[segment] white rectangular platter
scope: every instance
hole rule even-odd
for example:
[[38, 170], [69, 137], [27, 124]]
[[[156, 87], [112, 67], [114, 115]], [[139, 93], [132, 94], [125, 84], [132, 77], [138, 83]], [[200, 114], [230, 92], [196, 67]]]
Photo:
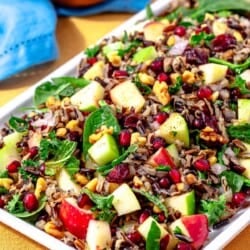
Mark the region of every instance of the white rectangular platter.
[[[52, 78], [63, 76], [69, 76], [74, 74], [80, 61], [83, 56], [82, 52], [70, 60], [65, 64], [49, 75], [15, 98], [0, 109], [0, 125], [7, 121], [10, 116], [14, 114], [17, 115], [20, 113], [20, 107], [29, 106], [31, 105], [34, 91], [38, 85]], [[240, 212], [231, 219], [229, 224], [217, 230], [212, 231], [209, 235], [209, 238], [203, 250], [214, 250], [221, 249], [246, 227], [250, 224], [250, 207], [240, 211]], [[0, 209], [0, 221], [24, 235], [28, 237], [50, 249], [62, 249], [66, 250], [71, 248], [55, 238], [38, 229], [34, 226], [23, 221], [8, 213], [2, 209]], [[144, 19], [146, 15], [145, 11], [141, 11], [107, 35], [105, 37], [116, 35], [122, 35], [124, 30], [129, 30], [139, 21]], [[158, 15], [166, 10], [171, 0], [159, 0], [152, 4], [152, 9], [155, 14]]]

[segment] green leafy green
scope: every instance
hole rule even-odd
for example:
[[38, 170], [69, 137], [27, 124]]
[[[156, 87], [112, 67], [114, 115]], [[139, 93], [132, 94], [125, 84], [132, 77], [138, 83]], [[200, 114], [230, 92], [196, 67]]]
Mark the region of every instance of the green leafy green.
[[123, 43], [127, 43], [129, 40], [129, 36], [127, 31], [125, 30], [121, 39], [121, 40]]
[[120, 131], [120, 126], [112, 110], [109, 106], [103, 106], [91, 113], [88, 117], [85, 122], [84, 128], [83, 139], [83, 153], [86, 158], [88, 151], [92, 144], [89, 141], [89, 136], [94, 133], [95, 133], [97, 129], [104, 125], [107, 127], [113, 127], [113, 135], [117, 137]]
[[152, 221], [149, 232], [148, 233], [146, 241], [146, 250], [159, 250], [160, 248], [160, 241], [161, 231], [159, 227], [155, 221]]
[[178, 226], [176, 226], [174, 230], [174, 234], [177, 234], [182, 235], [183, 234], [181, 228]]
[[219, 59], [214, 57], [210, 57], [208, 62], [215, 63], [227, 66], [229, 66], [227, 67], [239, 74], [243, 71], [249, 68], [250, 66], [250, 56], [244, 63], [240, 64], [237, 64], [231, 63], [225, 60]]
[[218, 200], [201, 200], [200, 208], [201, 212], [206, 214], [208, 218], [210, 226], [211, 225], [212, 225], [219, 221], [222, 215], [224, 214], [226, 206], [226, 200], [224, 196], [222, 196], [224, 195], [220, 196]]
[[14, 194], [12, 198], [7, 204], [6, 208], [10, 213], [15, 214], [24, 212], [25, 210], [23, 203], [20, 198], [20, 195], [18, 194]]
[[71, 177], [73, 177], [78, 171], [79, 173], [80, 163], [80, 162], [76, 157], [72, 156], [68, 159], [70, 160], [67, 160], [64, 166], [64, 167]]
[[0, 187], [0, 195], [7, 194], [8, 192], [8, 190], [6, 188], [2, 187]]
[[157, 197], [149, 193], [142, 190], [137, 189], [133, 189], [135, 192], [143, 196], [149, 200], [151, 202], [160, 208], [164, 213], [167, 218], [168, 216], [168, 212], [166, 207], [161, 200]]
[[157, 167], [156, 170], [159, 171], [167, 171], [167, 172], [171, 170], [171, 167], [169, 166], [161, 165]]
[[[21, 164], [21, 166], [18, 170], [23, 179], [27, 180], [30, 179], [35, 182], [37, 180], [38, 176], [35, 172], [39, 173], [38, 167], [39, 169], [40, 163], [38, 161], [34, 161], [34, 160], [29, 159], [27, 160], [23, 160]], [[29, 171], [29, 169], [31, 169], [34, 171]]]
[[176, 82], [173, 86], [169, 86], [169, 92], [170, 94], [174, 94], [178, 92], [181, 88], [182, 84], [182, 79], [179, 75], [176, 80]]
[[152, 91], [152, 90], [148, 85], [141, 83], [141, 81], [139, 79], [138, 75], [136, 75], [133, 80], [133, 82], [140, 91], [142, 93], [145, 95], [149, 95]]
[[243, 187], [245, 181], [245, 177], [242, 176], [232, 171], [223, 171], [221, 175], [221, 178], [223, 175], [226, 179], [229, 186], [232, 190], [234, 192], [238, 192], [242, 189], [242, 185]]
[[34, 99], [33, 98], [34, 104], [37, 107], [42, 104], [45, 103], [48, 98], [48, 97], [53, 96], [57, 98], [73, 95], [78, 88], [80, 88], [84, 87], [89, 84], [89, 83], [90, 82], [83, 78], [65, 77], [61, 77], [59, 78], [55, 78], [50, 81], [45, 82], [38, 86], [35, 90]]
[[128, 65], [126, 67], [126, 71], [130, 74], [134, 73], [136, 69], [136, 66]]
[[118, 49], [118, 55], [122, 57], [126, 54], [130, 52], [133, 48], [137, 48], [141, 43], [141, 41], [137, 40], [135, 40], [130, 42], [126, 44], [125, 44], [124, 48], [120, 49]]
[[220, 17], [228, 17], [232, 15], [232, 12], [227, 10], [223, 10], [219, 12], [216, 14]]
[[209, 45], [211, 41], [215, 36], [212, 34], [208, 34], [205, 32], [201, 32], [198, 34], [192, 35], [190, 39], [190, 41], [189, 41], [192, 46], [200, 45], [204, 43], [207, 45]]
[[236, 76], [235, 80], [230, 86], [230, 88], [237, 88], [241, 91], [239, 92], [244, 95], [245, 94], [250, 94], [250, 89], [247, 88], [246, 81], [243, 79], [238, 75], [239, 76]]
[[8, 178], [8, 171], [6, 170], [0, 170], [0, 178]]
[[95, 208], [94, 206], [93, 210], [99, 209], [97, 210], [102, 210], [98, 212], [98, 217], [100, 220], [104, 220], [110, 222], [113, 218], [115, 214], [111, 209], [112, 209], [112, 204], [114, 196], [112, 195], [107, 196], [105, 197], [101, 195], [95, 193], [87, 189], [83, 189], [82, 192], [82, 193], [87, 194], [90, 199], [95, 203]]
[[18, 117], [12, 116], [9, 120], [9, 124], [11, 128], [20, 133], [22, 133], [28, 131], [28, 129], [29, 125], [27, 121]]
[[220, 164], [224, 165], [223, 156], [227, 147], [226, 143], [225, 146], [224, 144], [219, 152], [218, 150], [217, 156], [219, 164]]
[[150, 5], [149, 3], [146, 7], [146, 18], [149, 19], [150, 19], [154, 18], [154, 14]]
[[98, 54], [100, 50], [100, 46], [98, 45], [91, 47], [86, 49], [84, 52], [88, 58], [90, 58], [94, 57]]
[[246, 124], [233, 125], [229, 125], [227, 128], [227, 132], [230, 137], [232, 138], [236, 138], [246, 142], [250, 143], [250, 124], [246, 123]]
[[134, 144], [134, 145], [129, 146], [118, 158], [114, 160], [110, 163], [108, 164], [97, 168], [97, 171], [101, 173], [103, 175], [107, 175], [115, 166], [119, 164], [129, 156], [129, 155], [137, 150], [138, 146]]

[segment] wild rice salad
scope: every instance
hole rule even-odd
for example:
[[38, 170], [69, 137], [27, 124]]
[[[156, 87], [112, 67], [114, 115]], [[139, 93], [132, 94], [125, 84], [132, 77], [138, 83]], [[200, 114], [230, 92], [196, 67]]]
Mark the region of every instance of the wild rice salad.
[[209, 231], [225, 225], [238, 210], [249, 206], [250, 181], [250, 22], [246, 15], [239, 16], [238, 11], [249, 10], [249, 5], [244, 1], [225, 0], [211, 1], [202, 0], [195, 4], [190, 0], [191, 9], [180, 8], [162, 17], [154, 17], [151, 8], [147, 8], [148, 20], [139, 23], [132, 32], [125, 31], [121, 37], [107, 38], [97, 45], [87, 49], [78, 69], [78, 77], [63, 77], [54, 79], [37, 87], [34, 97], [34, 109], [21, 117], [13, 116], [1, 130], [0, 148], [0, 207], [77, 249], [183, 249], [201, 249], [209, 238]]

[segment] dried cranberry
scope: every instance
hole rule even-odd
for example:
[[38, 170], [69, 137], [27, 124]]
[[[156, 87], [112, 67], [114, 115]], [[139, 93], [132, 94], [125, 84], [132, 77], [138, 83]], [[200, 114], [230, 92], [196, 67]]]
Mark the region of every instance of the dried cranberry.
[[168, 178], [166, 177], [164, 177], [160, 179], [159, 184], [161, 188], [169, 188], [170, 184], [170, 182]]
[[166, 73], [162, 72], [157, 76], [157, 80], [161, 82], [166, 82], [167, 84], [170, 80], [169, 74], [168, 76]]
[[78, 198], [77, 200], [77, 204], [80, 208], [84, 208], [85, 205], [91, 205], [92, 203], [89, 197], [85, 194], [81, 194]]
[[69, 140], [74, 141], [78, 141], [80, 138], [80, 136], [78, 132], [74, 131], [72, 132], [70, 132], [68, 136], [69, 136]]
[[203, 26], [205, 27], [200, 27], [195, 30], [195, 33], [198, 34], [202, 32], [204, 32], [208, 34], [211, 33], [211, 29], [207, 26]]
[[247, 169], [245, 167], [238, 165], [232, 165], [231, 169], [232, 169], [236, 172], [240, 174], [241, 174]]
[[130, 179], [130, 175], [129, 166], [127, 163], [121, 163], [123, 164], [116, 165], [107, 176], [106, 179], [110, 182], [121, 183], [126, 181]]
[[127, 236], [127, 238], [131, 241], [136, 244], [140, 243], [142, 240], [142, 238], [139, 232], [137, 231], [136, 231], [129, 233]]
[[174, 34], [175, 34], [181, 37], [185, 36], [186, 32], [186, 28], [182, 26], [177, 26], [174, 30]]
[[128, 72], [124, 70], [115, 70], [113, 73], [113, 77], [118, 79], [125, 78], [128, 76]]
[[2, 198], [1, 196], [0, 198], [0, 208], [3, 208], [5, 205], [5, 203], [3, 199]]
[[203, 159], [199, 159], [194, 162], [194, 166], [197, 170], [202, 171], [208, 171], [210, 169], [210, 165], [208, 161], [209, 160]]
[[163, 223], [164, 222], [166, 218], [163, 212], [162, 212], [158, 214], [158, 222]]
[[215, 52], [222, 52], [227, 50], [230, 49], [234, 48], [237, 43], [236, 39], [233, 35], [229, 34], [222, 34], [215, 37], [212, 42], [212, 47]]
[[198, 92], [197, 90], [197, 97], [200, 99], [205, 99], [203, 98], [209, 99], [213, 93], [213, 92], [209, 87], [206, 86], [204, 87], [199, 88]]
[[155, 115], [154, 119], [160, 124], [164, 123], [169, 116], [169, 114], [165, 112], [159, 112], [159, 113]]
[[240, 90], [237, 88], [235, 88], [230, 91], [230, 96], [232, 101], [237, 101], [239, 97], [240, 98], [242, 96]]
[[15, 160], [13, 161], [9, 164], [8, 163], [7, 169], [8, 173], [14, 173], [18, 171], [18, 169], [21, 165], [21, 163], [19, 161]]
[[134, 114], [129, 114], [131, 115], [126, 116], [124, 122], [124, 127], [127, 128], [136, 128], [137, 123], [139, 120], [139, 119], [138, 115]]
[[152, 62], [150, 66], [150, 69], [156, 73], [159, 73], [163, 71], [163, 60], [162, 58], [158, 58]]
[[179, 171], [180, 170], [175, 169], [171, 169], [169, 172], [169, 176], [172, 181], [172, 182], [176, 184], [176, 183], [180, 183], [181, 181], [181, 175]]
[[46, 167], [45, 163], [42, 163], [39, 168], [41, 174], [44, 175], [45, 173]]
[[234, 193], [232, 199], [232, 201], [235, 206], [240, 206], [244, 203], [246, 198], [246, 194], [242, 192], [236, 192], [238, 193]]
[[205, 64], [208, 62], [209, 54], [209, 50], [204, 48], [188, 48], [184, 51], [184, 55], [186, 58], [186, 62], [190, 64], [198, 65]]
[[26, 210], [30, 212], [35, 211], [38, 207], [39, 203], [38, 205], [38, 201], [34, 193], [26, 193], [23, 200], [23, 204]]
[[152, 145], [155, 150], [157, 150], [162, 147], [165, 147], [166, 146], [166, 142], [163, 138], [159, 137], [154, 137], [152, 140]]
[[29, 158], [33, 158], [38, 154], [39, 150], [40, 149], [36, 146], [34, 146], [30, 148], [29, 151]]
[[170, 238], [168, 233], [167, 235], [163, 237], [160, 241], [160, 250], [166, 250], [169, 243]]
[[206, 116], [205, 118], [205, 122], [206, 126], [207, 126], [213, 129], [214, 131], [218, 133], [219, 131], [217, 122], [217, 118], [214, 116]]
[[192, 250], [193, 249], [191, 245], [189, 243], [183, 242], [179, 242], [176, 248], [178, 250]]
[[183, 91], [186, 93], [191, 93], [193, 90], [193, 84], [183, 83], [182, 86]]
[[122, 146], [126, 147], [130, 145], [131, 135], [130, 131], [128, 130], [122, 130], [119, 135], [119, 144]]
[[140, 214], [139, 219], [139, 224], [141, 224], [151, 215], [149, 211], [147, 210], [145, 210]]
[[92, 65], [97, 62], [97, 58], [95, 57], [90, 57], [92, 58], [88, 58], [87, 61], [88, 64]]

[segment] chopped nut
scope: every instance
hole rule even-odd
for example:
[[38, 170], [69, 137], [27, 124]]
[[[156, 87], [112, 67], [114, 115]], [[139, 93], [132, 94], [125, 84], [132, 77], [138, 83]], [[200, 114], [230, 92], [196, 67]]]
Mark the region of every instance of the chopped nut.
[[210, 164], [211, 165], [215, 164], [217, 161], [217, 157], [213, 156], [212, 156], [208, 158], [208, 160]]
[[120, 56], [118, 55], [117, 51], [112, 52], [108, 53], [107, 57], [110, 63], [115, 67], [119, 67], [121, 64], [122, 60]]
[[153, 208], [153, 212], [156, 213], [161, 213], [162, 211], [158, 206], [154, 205]]
[[96, 189], [98, 181], [98, 178], [94, 177], [96, 178], [94, 178], [88, 182], [85, 186], [85, 188], [89, 189], [89, 190], [94, 192]]
[[58, 128], [56, 132], [56, 136], [59, 137], [64, 137], [67, 133], [67, 129], [62, 127], [60, 128]]
[[233, 35], [237, 41], [238, 42], [244, 41], [243, 40], [243, 38], [240, 32], [236, 31], [235, 32], [234, 30]]
[[61, 104], [59, 99], [58, 99], [53, 96], [49, 96], [51, 97], [48, 97], [45, 104], [47, 108], [52, 109], [50, 110], [55, 110], [59, 108], [60, 108]]
[[77, 120], [71, 120], [66, 124], [66, 128], [69, 129], [70, 132], [79, 132], [77, 133], [82, 134], [82, 130], [79, 126], [79, 121]]
[[47, 184], [45, 179], [41, 177], [40, 176], [37, 180], [35, 191], [35, 193], [34, 191], [35, 195], [37, 198], [38, 200], [40, 197], [41, 193], [45, 191], [47, 187]]
[[170, 75], [171, 83], [174, 84], [177, 82], [177, 78], [181, 76], [180, 73], [171, 73]]
[[186, 70], [185, 70], [182, 75], [182, 80], [186, 83], [191, 84], [195, 83], [195, 74], [193, 72]]
[[222, 135], [216, 133], [213, 128], [212, 128], [208, 126], [205, 127], [205, 128], [201, 130], [200, 134], [200, 138], [206, 141], [209, 141], [216, 142], [216, 141], [221, 143], [224, 144], [228, 142], [228, 139], [223, 137]]
[[63, 238], [64, 236], [64, 232], [60, 231], [60, 229], [51, 221], [50, 221], [46, 223], [44, 227], [45, 232], [46, 232], [51, 235], [59, 239]]
[[131, 134], [131, 138], [130, 145], [137, 144], [142, 146], [146, 144], [146, 137], [141, 136], [139, 132], [136, 132]]
[[111, 182], [110, 182], [108, 187], [109, 189], [108, 188], [109, 192], [110, 193], [111, 193], [116, 190], [119, 186], [119, 184]]
[[92, 144], [99, 140], [104, 134], [108, 134], [112, 135], [113, 133], [113, 129], [114, 131], [113, 127], [101, 126], [101, 128], [97, 130], [96, 131], [95, 133], [90, 135], [89, 138], [89, 142]]
[[183, 182], [179, 182], [181, 183], [177, 183], [176, 186], [177, 190], [179, 191], [183, 191], [185, 188], [185, 186]]
[[167, 43], [168, 46], [173, 46], [175, 44], [176, 40], [174, 35], [172, 35], [168, 38]]
[[71, 101], [69, 97], [66, 97], [62, 100], [61, 105], [64, 106], [69, 106], [71, 103]]
[[143, 186], [143, 182], [142, 181], [139, 177], [135, 175], [133, 179], [133, 182], [135, 187], [139, 187]]
[[156, 81], [153, 87], [153, 91], [155, 95], [159, 101], [162, 105], [167, 105], [170, 101], [170, 95], [168, 91], [168, 87], [167, 83], [162, 81], [163, 82], [157, 81]]
[[215, 93], [214, 91], [210, 98], [212, 102], [214, 102], [218, 99], [219, 95], [219, 91], [215, 91]]
[[74, 177], [75, 177], [76, 182], [80, 183], [82, 185], [86, 185], [89, 181], [89, 180], [84, 174], [76, 173]]
[[190, 185], [191, 185], [197, 182], [197, 180], [196, 176], [190, 173], [185, 176], [186, 180], [186, 182]]
[[13, 180], [9, 178], [0, 178], [0, 187], [4, 187], [5, 189], [9, 190], [11, 185], [13, 182]]
[[139, 73], [138, 76], [140, 81], [144, 84], [149, 85], [153, 85], [155, 81], [154, 77], [151, 76], [145, 73]]

